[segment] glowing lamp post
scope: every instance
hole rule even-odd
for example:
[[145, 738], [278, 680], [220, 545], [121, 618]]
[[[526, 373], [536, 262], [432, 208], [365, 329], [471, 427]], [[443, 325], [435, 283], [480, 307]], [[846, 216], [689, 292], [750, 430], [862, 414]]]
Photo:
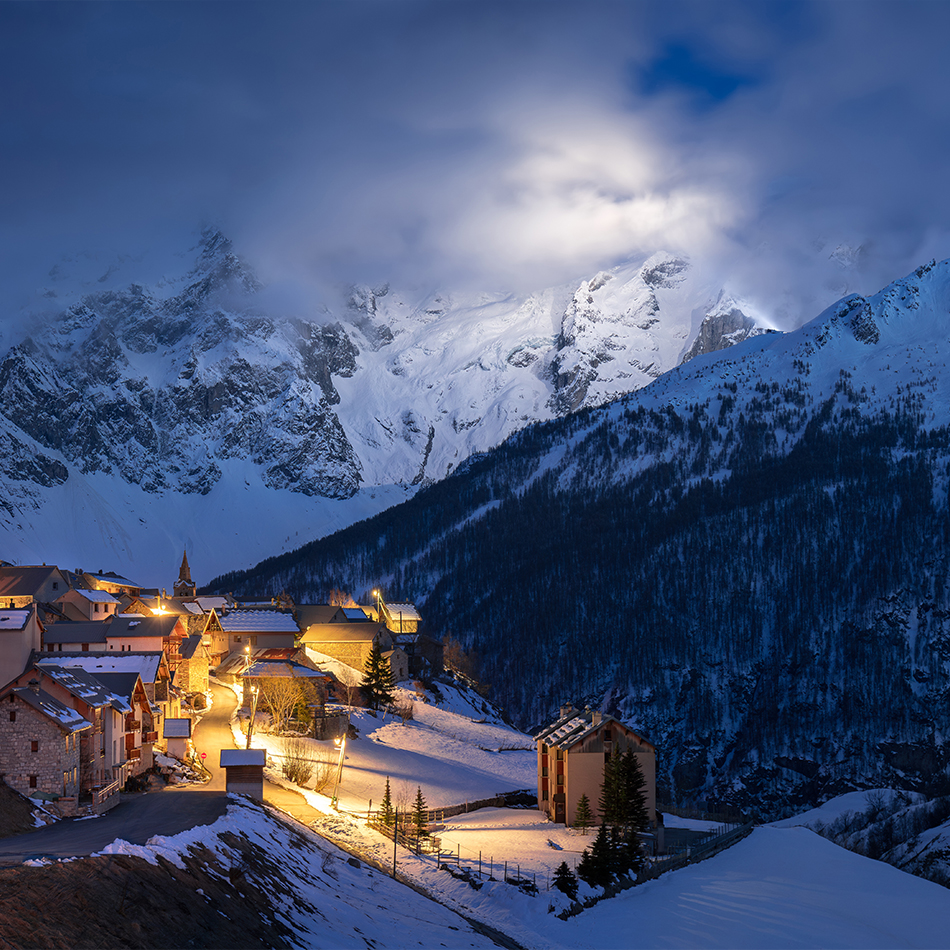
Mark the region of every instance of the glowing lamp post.
[[256, 714], [256, 710], [258, 698], [258, 688], [256, 684], [251, 686], [252, 700], [252, 705], [250, 717], [248, 725], [246, 749], [251, 749], [251, 744], [253, 731]]
[[337, 793], [338, 787], [341, 782], [343, 765], [345, 756], [346, 734], [341, 737], [334, 740], [334, 744], [339, 747], [340, 752], [339, 756], [338, 767], [331, 804], [334, 809], [338, 809], [338, 802]]

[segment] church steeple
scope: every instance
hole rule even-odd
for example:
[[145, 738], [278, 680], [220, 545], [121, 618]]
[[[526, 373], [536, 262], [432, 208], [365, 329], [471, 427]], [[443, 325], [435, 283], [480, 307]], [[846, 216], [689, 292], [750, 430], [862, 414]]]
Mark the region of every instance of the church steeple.
[[174, 596], [179, 597], [192, 597], [196, 596], [196, 586], [191, 577], [187, 556], [187, 552], [184, 548], [182, 561], [178, 579], [175, 583], [173, 588]]

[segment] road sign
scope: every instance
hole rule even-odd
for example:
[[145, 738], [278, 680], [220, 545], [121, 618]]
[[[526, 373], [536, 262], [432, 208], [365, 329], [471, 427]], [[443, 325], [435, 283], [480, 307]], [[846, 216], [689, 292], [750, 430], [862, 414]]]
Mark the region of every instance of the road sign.
[[206, 758], [207, 754], [203, 752], [200, 755], [201, 759], [203, 760]]

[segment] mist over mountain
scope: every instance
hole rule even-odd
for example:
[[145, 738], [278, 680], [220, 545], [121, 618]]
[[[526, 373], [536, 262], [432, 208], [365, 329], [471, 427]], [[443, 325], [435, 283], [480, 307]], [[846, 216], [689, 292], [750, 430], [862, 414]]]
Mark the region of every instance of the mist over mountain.
[[[662, 252], [572, 283], [527, 294], [422, 290], [389, 285], [349, 287], [334, 300], [293, 305], [261, 282], [225, 235], [210, 228], [189, 255], [165, 255], [180, 265], [156, 277], [155, 262], [125, 257], [107, 261], [79, 254], [52, 267], [33, 309], [7, 327], [8, 348], [0, 360], [0, 426], [8, 446], [0, 465], [0, 532], [7, 560], [78, 563], [112, 557], [136, 577], [171, 577], [184, 545], [203, 576], [240, 567], [375, 513], [447, 474], [472, 454], [494, 446], [525, 425], [609, 400], [653, 380], [681, 360], [722, 293], [699, 278], [686, 259]], [[704, 334], [703, 346], [727, 345], [737, 337]]]
[[433, 633], [449, 633], [478, 654], [495, 697], [523, 727], [543, 722], [565, 698], [604, 707], [645, 732], [657, 743], [660, 779], [673, 801], [709, 800], [749, 805], [771, 814], [845, 789], [887, 785], [944, 791], [948, 782], [948, 697], [950, 693], [950, 580], [948, 494], [950, 471], [950, 376], [947, 372], [950, 261], [925, 265], [871, 297], [847, 296], [795, 333], [756, 335], [723, 354], [703, 355], [605, 406], [527, 427], [399, 506], [335, 535], [214, 582], [217, 589], [287, 590], [300, 599], [322, 598], [334, 586], [360, 594], [374, 586], [420, 605]]

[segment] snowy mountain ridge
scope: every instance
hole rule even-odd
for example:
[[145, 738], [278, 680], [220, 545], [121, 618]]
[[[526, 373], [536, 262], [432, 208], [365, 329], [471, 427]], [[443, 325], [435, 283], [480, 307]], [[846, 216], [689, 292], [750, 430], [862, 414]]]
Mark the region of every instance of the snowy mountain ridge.
[[[598, 274], [592, 279], [527, 295], [461, 294], [355, 287], [341, 306], [308, 314], [270, 313], [258, 279], [219, 231], [205, 231], [189, 269], [151, 284], [120, 283], [137, 263], [124, 260], [95, 279], [66, 268], [51, 271], [42, 311], [31, 315], [28, 336], [13, 343], [0, 362], [0, 420], [9, 448], [0, 473], [3, 501], [0, 525], [7, 560], [71, 560], [104, 555], [121, 559], [134, 572], [170, 571], [185, 543], [210, 575], [291, 546], [290, 524], [311, 538], [383, 509], [526, 425], [599, 403], [646, 384], [679, 362], [720, 291], [700, 284], [686, 261], [664, 253]], [[212, 537], [223, 517], [244, 525], [225, 548]]]
[[759, 335], [718, 356], [701, 355], [615, 402], [521, 430], [496, 449], [472, 458], [459, 471], [381, 516], [217, 582], [226, 589], [282, 590], [306, 601], [334, 586], [360, 594], [376, 585], [418, 603], [433, 630], [446, 630], [480, 655], [495, 698], [523, 728], [545, 722], [565, 696], [607, 710], [641, 730], [664, 751], [658, 772], [673, 801], [715, 801], [756, 807], [766, 814], [856, 788], [894, 786], [945, 794], [950, 767], [946, 697], [950, 691], [950, 512], [947, 505], [950, 464], [950, 345], [950, 261], [925, 265], [871, 297], [848, 296], [793, 333]]

